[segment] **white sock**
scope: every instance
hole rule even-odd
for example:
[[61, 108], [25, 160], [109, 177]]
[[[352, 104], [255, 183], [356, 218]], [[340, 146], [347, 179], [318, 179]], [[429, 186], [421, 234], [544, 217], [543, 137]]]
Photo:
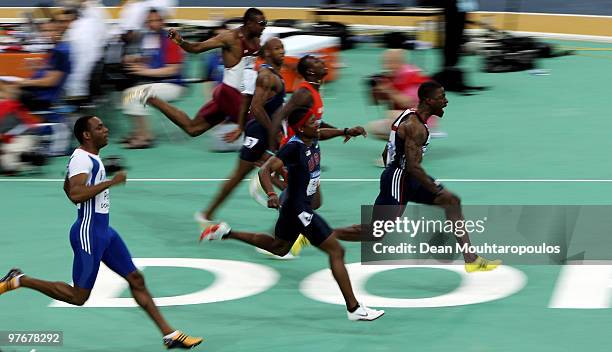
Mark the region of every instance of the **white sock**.
[[179, 330], [175, 331], [163, 337], [163, 339], [171, 339], [175, 336], [179, 334]]
[[24, 274], [21, 274], [15, 277], [16, 287], [20, 287], [20, 279], [23, 275], [24, 277]]

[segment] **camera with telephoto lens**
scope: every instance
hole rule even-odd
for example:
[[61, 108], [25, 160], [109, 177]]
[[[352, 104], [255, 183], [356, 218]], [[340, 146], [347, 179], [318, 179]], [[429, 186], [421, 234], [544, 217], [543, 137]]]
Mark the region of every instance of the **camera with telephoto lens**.
[[372, 88], [376, 87], [379, 84], [383, 81], [386, 80], [388, 80], [388, 77], [386, 75], [378, 73], [379, 74], [374, 74], [366, 78], [366, 81], [369, 87]]

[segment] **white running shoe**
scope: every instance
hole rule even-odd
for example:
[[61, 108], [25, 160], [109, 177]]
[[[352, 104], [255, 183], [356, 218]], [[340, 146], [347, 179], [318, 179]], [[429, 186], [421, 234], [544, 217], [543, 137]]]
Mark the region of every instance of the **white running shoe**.
[[369, 308], [359, 302], [359, 307], [353, 312], [347, 312], [348, 319], [352, 321], [371, 321], [375, 320], [384, 315], [384, 310], [377, 310]]
[[199, 238], [200, 242], [205, 241], [221, 240], [225, 236], [229, 234], [232, 228], [225, 222], [221, 222], [221, 223], [209, 226], [202, 232]]
[[128, 89], [123, 98], [124, 105], [132, 104], [137, 102], [146, 107], [148, 98], [154, 96], [152, 90], [152, 85], [147, 85], [145, 86], [138, 86]]

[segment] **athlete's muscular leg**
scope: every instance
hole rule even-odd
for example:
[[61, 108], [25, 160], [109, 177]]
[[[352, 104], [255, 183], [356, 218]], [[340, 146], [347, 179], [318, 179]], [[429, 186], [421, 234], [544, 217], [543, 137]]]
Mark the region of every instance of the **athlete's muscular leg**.
[[[339, 240], [351, 242], [360, 242], [368, 240], [368, 239], [361, 236], [362, 225], [358, 224], [346, 227], [334, 229], [333, 235]], [[377, 238], [373, 238], [373, 240], [377, 240]]]
[[126, 280], [128, 281], [132, 295], [136, 301], [156, 324], [163, 335], [167, 335], [175, 331], [168, 324], [155, 304], [151, 295], [146, 287], [144, 277], [139, 271], [135, 271], [127, 275]]
[[32, 289], [42, 293], [51, 298], [74, 305], [82, 306], [88, 299], [92, 290], [78, 287], [74, 287], [62, 282], [53, 282], [36, 279], [25, 275], [20, 278], [20, 286]]
[[238, 165], [232, 174], [229, 180], [226, 181], [209, 206], [204, 213], [205, 218], [210, 219], [213, 217], [215, 211], [220, 205], [232, 192], [241, 181], [245, 178], [248, 173], [252, 171], [254, 167], [254, 163], [240, 159], [239, 160]]
[[357, 301], [354, 294], [348, 273], [345, 266], [344, 259], [345, 250], [336, 239], [335, 230], [318, 248], [328, 254], [329, 258], [330, 266], [333, 276], [337, 283], [343, 295], [348, 310], [350, 310], [358, 305]]
[[379, 204], [372, 207], [372, 212], [370, 224], [357, 224], [346, 227], [334, 229], [334, 234], [338, 240], [353, 242], [359, 242], [382, 241], [384, 237], [384, 234], [378, 236], [374, 236], [374, 226], [375, 222], [382, 222], [392, 220], [402, 215], [404, 211], [405, 205], [396, 205], [392, 206]]
[[[456, 224], [460, 221], [464, 221], [464, 217], [462, 213], [460, 197], [444, 189], [441, 194], [434, 200], [434, 204], [444, 209], [445, 211], [446, 218]], [[464, 226], [455, 228], [455, 237], [460, 246], [466, 245], [471, 246], [469, 235]], [[466, 263], [470, 263], [477, 259], [477, 255], [473, 253], [463, 253], [463, 256]]]
[[281, 239], [270, 236], [265, 234], [261, 234], [245, 232], [240, 232], [232, 230], [227, 237], [228, 238], [239, 240], [265, 250], [279, 256], [283, 256], [288, 253], [293, 243], [288, 242]]
[[198, 136], [204, 133], [214, 126], [208, 122], [205, 118], [201, 117], [200, 114], [193, 120], [183, 111], [171, 105], [165, 101], [156, 97], [148, 97], [147, 104], [156, 108], [175, 124], [192, 137]]

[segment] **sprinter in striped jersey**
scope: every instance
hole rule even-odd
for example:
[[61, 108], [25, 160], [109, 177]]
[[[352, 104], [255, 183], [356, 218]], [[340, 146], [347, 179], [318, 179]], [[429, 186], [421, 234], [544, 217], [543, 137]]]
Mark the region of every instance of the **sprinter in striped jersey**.
[[[386, 167], [380, 178], [380, 192], [375, 202], [373, 220], [381, 220], [394, 219], [402, 214], [407, 203], [412, 202], [437, 206], [445, 210], [446, 218], [456, 224], [461, 224], [464, 219], [459, 197], [445, 189], [442, 185], [426, 173], [421, 164], [423, 156], [426, 152], [430, 139], [430, 132], [426, 122], [430, 116], [435, 115], [442, 118], [447, 102], [444, 89], [438, 82], [429, 81], [422, 84], [418, 90], [419, 104], [415, 110], [406, 110], [394, 122], [383, 156]], [[465, 262], [465, 270], [468, 272], [493, 270], [501, 264], [500, 260], [489, 261], [473, 253], [467, 253], [463, 254]], [[470, 238], [465, 228], [461, 229], [456, 228], [455, 233], [457, 242], [461, 245], [467, 243], [470, 247]], [[389, 207], [376, 207], [376, 205], [397, 206], [397, 214], [388, 214]]]
[[108, 129], [97, 116], [84, 116], [77, 120], [74, 127], [74, 134], [80, 144], [70, 158], [64, 183], [64, 190], [68, 198], [77, 206], [78, 216], [70, 231], [70, 241], [74, 253], [73, 270], [73, 286], [60, 282], [45, 281], [26, 276], [18, 269], [12, 269], [4, 278], [0, 279], [0, 295], [20, 287], [26, 287], [40, 292], [54, 299], [82, 307], [88, 299], [95, 282], [101, 262], [128, 281], [134, 299], [144, 309], [160, 330], [163, 336], [163, 344], [168, 348], [191, 348], [201, 343], [204, 339], [197, 337], [191, 337], [171, 328], [160, 313], [145, 285], [144, 277], [136, 268], [125, 244], [119, 235], [109, 224], [109, 213], [110, 209], [109, 188], [126, 183], [127, 175], [124, 171], [118, 172], [111, 180], [107, 180], [104, 166], [99, 156], [99, 152], [108, 142]]

